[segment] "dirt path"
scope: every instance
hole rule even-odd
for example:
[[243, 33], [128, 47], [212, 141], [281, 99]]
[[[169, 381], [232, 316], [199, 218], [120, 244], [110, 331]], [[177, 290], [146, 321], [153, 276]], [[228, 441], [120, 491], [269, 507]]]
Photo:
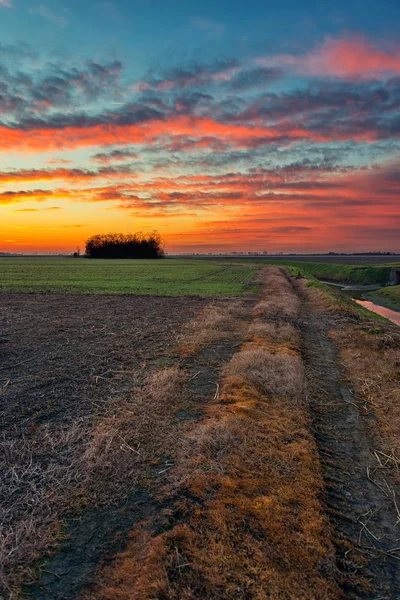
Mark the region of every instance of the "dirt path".
[[362, 415], [356, 398], [345, 382], [337, 348], [329, 337], [329, 330], [335, 328], [335, 316], [313, 311], [301, 286], [297, 285], [302, 301], [302, 311], [300, 325], [303, 338], [303, 357], [306, 365], [309, 390], [309, 400], [315, 436], [318, 446], [326, 488], [328, 510], [336, 535], [336, 548], [342, 587], [348, 599], [365, 598], [376, 600], [398, 600], [400, 596], [400, 562], [387, 553], [399, 545], [399, 531], [396, 527], [396, 514], [393, 503], [383, 489], [383, 482], [372, 483], [368, 475], [373, 463], [372, 452], [373, 448], [368, 433], [367, 417]]

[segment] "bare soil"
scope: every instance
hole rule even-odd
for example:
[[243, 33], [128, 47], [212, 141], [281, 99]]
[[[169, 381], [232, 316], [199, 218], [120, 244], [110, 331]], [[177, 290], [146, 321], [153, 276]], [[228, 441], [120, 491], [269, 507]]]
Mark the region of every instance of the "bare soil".
[[[119, 548], [117, 537], [130, 528], [139, 511], [128, 495], [142, 494], [141, 489], [132, 489], [132, 480], [136, 482], [136, 473], [126, 473], [113, 488], [107, 473], [90, 473], [90, 465], [80, 457], [92, 440], [95, 424], [101, 416], [112, 412], [124, 398], [130, 398], [133, 392], [154, 369], [168, 365], [176, 356], [174, 352], [182, 326], [204, 307], [205, 301], [197, 298], [173, 298], [126, 296], [83, 296], [2, 294], [0, 308], [0, 368], [1, 466], [5, 475], [0, 486], [1, 513], [0, 558], [1, 568], [0, 589], [4, 587], [4, 597], [12, 597], [21, 579], [26, 583], [37, 577], [35, 562], [56, 546], [58, 539], [69, 535], [69, 553], [63, 549], [63, 557], [54, 568], [55, 580], [65, 588], [65, 579], [59, 574], [70, 572], [69, 577], [77, 581], [76, 590], [102, 556]], [[71, 520], [71, 532], [65, 532], [62, 522]], [[88, 512], [81, 520], [75, 521], [83, 512]]]
[[3, 390], [0, 416], [4, 427], [28, 428], [29, 423], [43, 423], [56, 420], [62, 421], [100, 411], [102, 405], [112, 403], [113, 399], [130, 392], [157, 357], [157, 363], [171, 359], [170, 352], [176, 343], [181, 327], [204, 306], [205, 301], [198, 298], [82, 295], [2, 294], [0, 309], [0, 384]]

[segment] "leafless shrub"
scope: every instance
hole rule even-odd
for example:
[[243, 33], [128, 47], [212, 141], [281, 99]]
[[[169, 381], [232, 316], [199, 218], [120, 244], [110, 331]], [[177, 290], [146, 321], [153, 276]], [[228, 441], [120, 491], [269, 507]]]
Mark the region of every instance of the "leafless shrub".
[[297, 398], [301, 396], [304, 382], [303, 366], [300, 357], [283, 353], [277, 354], [273, 354], [263, 349], [248, 349], [235, 354], [225, 370], [226, 375], [241, 375], [261, 393], [271, 397]]

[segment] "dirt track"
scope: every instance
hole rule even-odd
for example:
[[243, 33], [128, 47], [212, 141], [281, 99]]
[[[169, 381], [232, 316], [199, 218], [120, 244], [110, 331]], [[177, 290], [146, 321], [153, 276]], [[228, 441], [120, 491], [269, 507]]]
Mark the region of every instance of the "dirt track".
[[[311, 310], [301, 286], [297, 286], [304, 301], [300, 325], [302, 333], [304, 358], [306, 363], [309, 388], [309, 399], [315, 437], [318, 445], [326, 488], [328, 512], [335, 531], [338, 566], [341, 572], [342, 586], [347, 598], [368, 598], [395, 599], [400, 598], [400, 566], [397, 557], [386, 553], [398, 545], [399, 531], [396, 526], [397, 516], [392, 500], [385, 494], [378, 477], [375, 484], [368, 474], [373, 462], [372, 452], [374, 447], [368, 428], [368, 419], [362, 413], [362, 406], [345, 380], [346, 375], [340, 362], [338, 350], [329, 336], [329, 331], [338, 326], [340, 319], [331, 314], [316, 314]], [[373, 588], [369, 591], [364, 587], [367, 582]], [[350, 540], [352, 548], [347, 544]]]

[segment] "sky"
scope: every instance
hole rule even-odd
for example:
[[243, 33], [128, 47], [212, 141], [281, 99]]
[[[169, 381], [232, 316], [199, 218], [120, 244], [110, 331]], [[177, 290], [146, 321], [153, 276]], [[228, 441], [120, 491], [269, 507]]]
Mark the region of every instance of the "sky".
[[0, 252], [73, 252], [93, 234], [112, 232], [161, 232], [168, 253], [251, 251], [319, 253], [324, 252], [400, 251], [400, 4], [398, 0], [288, 0], [271, 4], [262, 0], [169, 0], [43, 0], [0, 0]]

